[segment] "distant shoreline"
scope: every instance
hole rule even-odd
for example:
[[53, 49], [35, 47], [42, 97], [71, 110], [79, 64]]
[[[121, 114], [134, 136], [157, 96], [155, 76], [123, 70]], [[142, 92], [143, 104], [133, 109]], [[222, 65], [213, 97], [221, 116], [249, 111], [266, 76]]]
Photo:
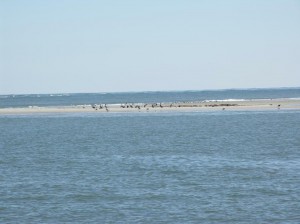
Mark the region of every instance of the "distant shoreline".
[[32, 106], [20, 108], [0, 108], [0, 115], [7, 114], [24, 114], [47, 113], [81, 113], [90, 112], [101, 113], [118, 112], [122, 113], [137, 112], [185, 112], [208, 111], [218, 111], [223, 110], [236, 111], [271, 110], [284, 110], [293, 109], [300, 110], [300, 101], [299, 97], [294, 99], [272, 99], [234, 100], [226, 101], [218, 100], [195, 102], [176, 102], [172, 103], [168, 102], [156, 103], [133, 103], [111, 104], [103, 104], [64, 106], [48, 106], [46, 107]]

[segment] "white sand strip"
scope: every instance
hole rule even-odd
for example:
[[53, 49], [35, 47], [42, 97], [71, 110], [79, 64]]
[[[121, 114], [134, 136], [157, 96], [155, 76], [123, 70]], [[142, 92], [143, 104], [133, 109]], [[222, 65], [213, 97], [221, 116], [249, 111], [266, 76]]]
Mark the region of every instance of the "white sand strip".
[[256, 100], [234, 101], [226, 102], [222, 101], [204, 102], [187, 102], [165, 103], [145, 104], [141, 103], [137, 104], [107, 104], [106, 107], [103, 103], [100, 107], [100, 104], [90, 105], [67, 106], [47, 107], [40, 107], [34, 106], [23, 108], [0, 108], [0, 114], [19, 114], [42, 113], [76, 113], [93, 112], [98, 113], [121, 112], [177, 112], [209, 111], [228, 110], [233, 111], [268, 110], [278, 110], [293, 109], [300, 110], [300, 99], [270, 99], [268, 100]]

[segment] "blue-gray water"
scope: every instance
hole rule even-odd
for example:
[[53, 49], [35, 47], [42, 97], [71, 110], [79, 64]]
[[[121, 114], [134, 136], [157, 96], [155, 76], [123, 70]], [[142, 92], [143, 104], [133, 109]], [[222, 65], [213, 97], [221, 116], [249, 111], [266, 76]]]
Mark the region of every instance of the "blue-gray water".
[[95, 113], [38, 115], [0, 115], [0, 223], [300, 223], [300, 111], [246, 112], [221, 112], [179, 113], [135, 113], [121, 114], [115, 113], [99, 114]]
[[[296, 110], [286, 111], [231, 112], [227, 111], [187, 113], [115, 113], [99, 114], [95, 113], [26, 115], [0, 115], [0, 223], [243, 223], [300, 223], [300, 111]], [[0, 95], [0, 107], [46, 106], [103, 103], [148, 102], [197, 101], [220, 99], [253, 99], [300, 98], [300, 87], [291, 89], [271, 89], [204, 91], [126, 93], [88, 94]]]

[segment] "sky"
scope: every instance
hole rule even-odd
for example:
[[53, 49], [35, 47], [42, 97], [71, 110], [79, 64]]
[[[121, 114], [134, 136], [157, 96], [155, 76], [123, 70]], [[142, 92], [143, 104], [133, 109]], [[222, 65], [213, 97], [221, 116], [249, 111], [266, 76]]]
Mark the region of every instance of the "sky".
[[59, 93], [149, 91], [192, 90], [242, 88], [300, 87], [300, 0], [253, 0], [249, 1], [231, 0], [83, 0], [0, 0], [0, 94]]

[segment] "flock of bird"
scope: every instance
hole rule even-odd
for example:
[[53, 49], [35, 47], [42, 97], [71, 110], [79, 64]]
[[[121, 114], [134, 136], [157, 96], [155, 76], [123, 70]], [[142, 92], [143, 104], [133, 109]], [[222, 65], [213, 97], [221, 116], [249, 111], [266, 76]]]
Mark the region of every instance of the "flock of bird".
[[[139, 110], [141, 110], [141, 108], [147, 108], [145, 109], [149, 110], [149, 108], [162, 108], [167, 106], [160, 103], [155, 103], [149, 104], [147, 103], [141, 104], [127, 103], [119, 105], [121, 106], [119, 107], [125, 109], [135, 108]], [[93, 104], [92, 107], [95, 110], [100, 110], [105, 109], [108, 113], [109, 111], [109, 109], [107, 104]], [[168, 107], [172, 107], [175, 105], [172, 103], [168, 105]], [[180, 105], [177, 106], [180, 107]]]

